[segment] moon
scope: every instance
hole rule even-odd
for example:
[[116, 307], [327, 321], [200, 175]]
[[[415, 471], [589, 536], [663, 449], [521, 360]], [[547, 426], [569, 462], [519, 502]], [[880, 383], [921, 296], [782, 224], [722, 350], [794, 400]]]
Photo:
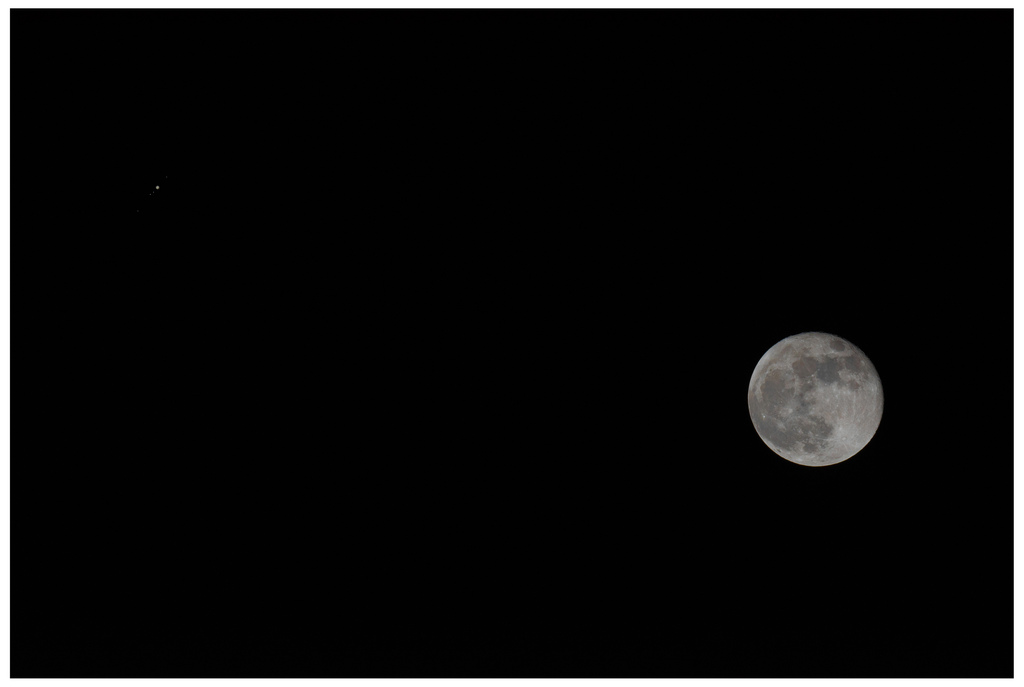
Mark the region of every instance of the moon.
[[859, 348], [841, 337], [821, 332], [806, 332], [783, 339], [769, 349], [755, 367], [748, 386], [748, 408], [755, 430], [767, 446], [789, 461], [808, 466], [828, 466], [847, 460], [866, 446], [874, 435], [880, 423], [883, 409], [883, 395], [881, 383], [874, 365]]

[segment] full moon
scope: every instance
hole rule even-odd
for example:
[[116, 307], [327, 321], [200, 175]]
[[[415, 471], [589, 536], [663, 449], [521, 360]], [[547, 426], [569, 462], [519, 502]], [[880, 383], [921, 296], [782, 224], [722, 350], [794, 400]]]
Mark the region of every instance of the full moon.
[[883, 407], [883, 394], [880, 379], [874, 366], [861, 350], [845, 339], [821, 332], [808, 332], [786, 338], [771, 347], [756, 365], [748, 387], [748, 408], [755, 430], [767, 446], [789, 461], [807, 466], [827, 466], [847, 460], [866, 446], [874, 435], [880, 423]]

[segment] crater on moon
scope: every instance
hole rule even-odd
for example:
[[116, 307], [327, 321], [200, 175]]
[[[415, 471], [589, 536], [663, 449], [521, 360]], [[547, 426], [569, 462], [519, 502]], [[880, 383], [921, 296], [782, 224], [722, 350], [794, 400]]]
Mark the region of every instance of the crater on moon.
[[748, 387], [748, 407], [755, 430], [767, 446], [788, 460], [804, 465], [821, 466], [842, 462], [859, 452], [872, 438], [880, 422], [883, 404], [882, 387], [874, 366], [858, 347], [838, 336], [817, 332], [808, 332], [783, 339], [767, 351], [756, 366]]

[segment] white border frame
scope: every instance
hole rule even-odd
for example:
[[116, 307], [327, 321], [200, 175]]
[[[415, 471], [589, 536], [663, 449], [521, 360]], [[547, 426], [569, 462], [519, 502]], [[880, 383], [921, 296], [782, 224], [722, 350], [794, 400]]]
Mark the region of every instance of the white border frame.
[[[3, 500], [0, 510], [0, 548], [2, 558], [0, 602], [5, 619], [0, 627], [0, 677], [10, 680], [11, 560], [10, 400], [11, 378], [10, 356], [11, 282], [10, 242], [11, 138], [11, 41], [10, 10], [22, 8], [83, 8], [86, 3], [42, 1], [10, 3], [0, 22], [2, 100], [2, 184], [0, 188], [0, 463], [0, 494]], [[689, 3], [670, 0], [649, 0], [641, 2], [602, 0], [553, 0], [545, 3], [532, 0], [473, 1], [469, 0], [364, 0], [357, 2], [334, 2], [323, 0], [290, 3], [235, 0], [212, 2], [180, 1], [124, 1], [88, 2], [89, 9], [120, 8], [395, 8], [690, 8], [694, 9], [795, 8], [921, 9], [932, 8], [1014, 8], [1014, 2], [991, 2], [977, 5], [965, 2], [906, 0], [899, 2], [814, 2], [809, 0], [772, 3], [726, 1]], [[488, 683], [509, 687], [554, 687], [571, 683], [631, 685], [646, 687], [684, 684], [699, 687], [718, 687], [750, 683], [780, 685], [794, 683], [791, 679], [570, 679], [416, 679], [232, 679], [231, 683], [260, 686], [290, 684], [301, 686], [342, 684], [363, 687], [388, 687], [411, 684], [448, 684], [471, 685]], [[1017, 95], [1022, 66], [1015, 42], [1014, 55], [1014, 363], [1014, 451], [1015, 467], [1022, 448], [1019, 431], [1024, 424], [1024, 407], [1018, 395], [1024, 384], [1020, 343], [1023, 333], [1020, 312], [1022, 293], [1016, 270], [1021, 261], [1022, 244], [1016, 240], [1018, 224], [1015, 201], [1019, 196]], [[1016, 665], [1024, 638], [1018, 624], [1022, 610], [1018, 583], [1021, 511], [1015, 498], [1014, 519], [1014, 656]], [[161, 687], [204, 687], [224, 684], [224, 679], [117, 679], [116, 685], [157, 684]], [[797, 679], [799, 686], [833, 683], [848, 687], [880, 687], [902, 682], [894, 679]], [[107, 679], [31, 679], [31, 687], [47, 687], [58, 684], [107, 684]], [[1021, 471], [1014, 470], [1014, 493], [1021, 493]], [[990, 685], [999, 680], [974, 679], [957, 681]], [[1014, 33], [1019, 33], [1021, 18], [1014, 14]]]

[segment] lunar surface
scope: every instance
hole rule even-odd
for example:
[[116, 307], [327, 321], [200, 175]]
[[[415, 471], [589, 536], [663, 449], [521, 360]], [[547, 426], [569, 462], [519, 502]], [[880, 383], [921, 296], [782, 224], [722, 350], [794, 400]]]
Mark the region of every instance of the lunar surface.
[[827, 466], [847, 460], [866, 446], [874, 435], [880, 423], [883, 407], [882, 387], [875, 367], [860, 349], [841, 337], [819, 332], [808, 332], [789, 337], [777, 343], [764, 354], [754, 369], [748, 388], [748, 407], [754, 427], [765, 444], [787, 460], [807, 466]]

